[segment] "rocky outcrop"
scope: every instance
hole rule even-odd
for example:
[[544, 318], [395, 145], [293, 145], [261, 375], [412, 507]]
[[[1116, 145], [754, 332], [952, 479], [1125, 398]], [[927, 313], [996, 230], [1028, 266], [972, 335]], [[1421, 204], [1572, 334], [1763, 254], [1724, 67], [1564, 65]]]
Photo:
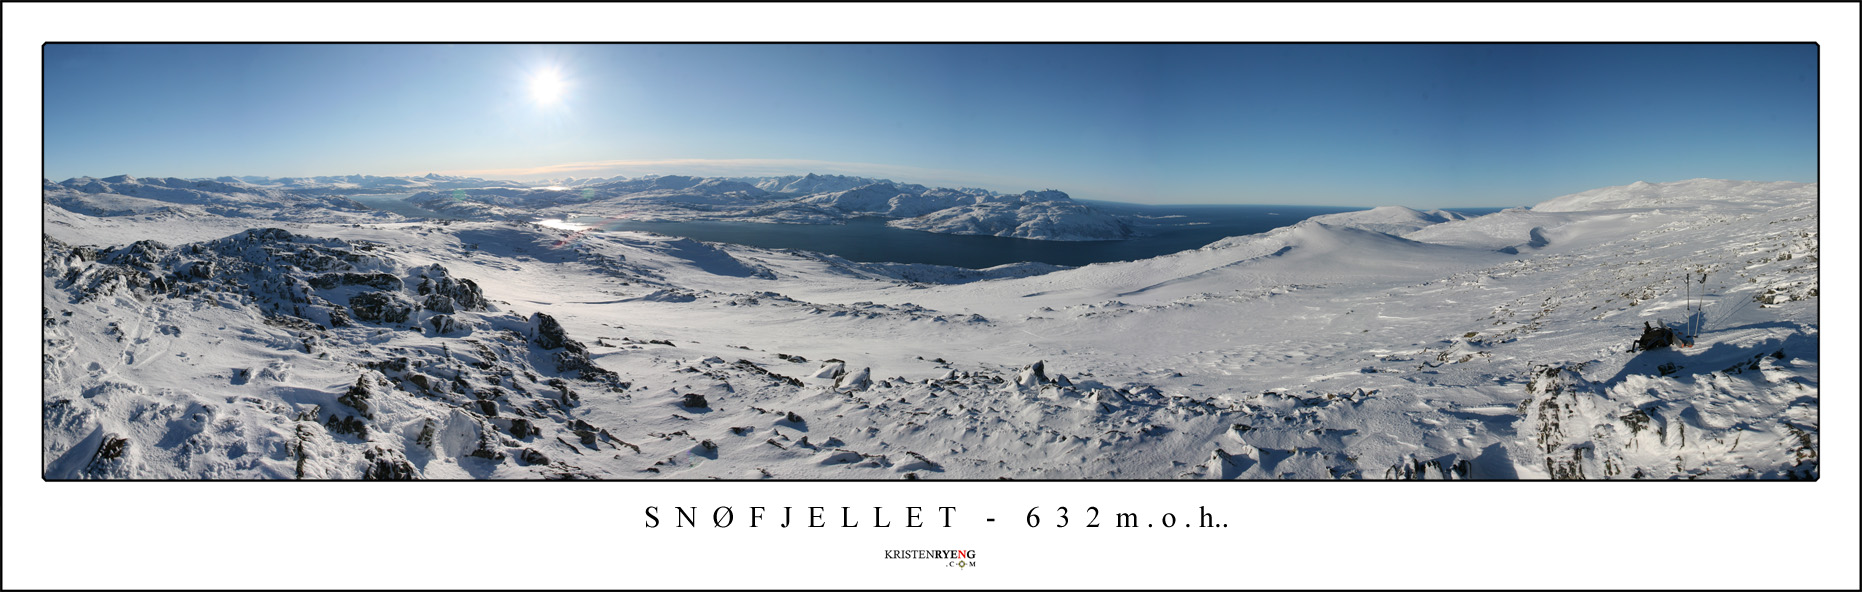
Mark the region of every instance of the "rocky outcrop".
[[383, 291], [358, 293], [349, 299], [349, 306], [355, 318], [366, 321], [397, 324], [406, 322], [415, 309], [412, 303], [395, 293]]
[[1529, 437], [1537, 452], [1542, 455], [1545, 470], [1552, 479], [1586, 479], [1586, 467], [1591, 467], [1590, 477], [1603, 477], [1595, 467], [1596, 451], [1586, 432], [1589, 422], [1579, 417], [1581, 407], [1586, 407], [1589, 383], [1574, 368], [1553, 365], [1534, 367], [1526, 389], [1531, 398], [1522, 403], [1521, 433]]
[[578, 341], [568, 338], [561, 324], [548, 314], [537, 311], [530, 319], [528, 329], [528, 338], [534, 346], [545, 350], [562, 349], [551, 356], [558, 372], [574, 372], [580, 379], [607, 383], [613, 388], [623, 388], [618, 374], [600, 367], [593, 362], [586, 347]]
[[436, 263], [423, 267], [414, 268], [410, 273], [420, 279], [416, 289], [418, 296], [439, 295], [449, 298], [457, 310], [478, 311], [486, 310], [487, 303], [479, 286], [473, 280], [461, 278], [453, 278], [442, 265]]
[[553, 349], [562, 348], [570, 342], [559, 322], [546, 313], [539, 312], [532, 315], [530, 322], [530, 338], [533, 344], [542, 349]]
[[367, 373], [359, 376], [355, 384], [348, 389], [338, 400], [341, 403], [355, 409], [365, 417], [372, 417], [370, 401], [374, 396]]
[[440, 314], [428, 318], [428, 324], [432, 327], [435, 334], [440, 335], [456, 332], [461, 328], [450, 315]]
[[419, 472], [405, 457], [399, 450], [380, 446], [375, 446], [368, 449], [364, 454], [366, 460], [362, 480], [416, 480], [420, 478]]
[[323, 274], [310, 278], [307, 282], [315, 289], [331, 289], [339, 286], [362, 285], [371, 287], [377, 290], [388, 290], [397, 291], [402, 288], [402, 281], [394, 275], [385, 273], [363, 273], [344, 272]]

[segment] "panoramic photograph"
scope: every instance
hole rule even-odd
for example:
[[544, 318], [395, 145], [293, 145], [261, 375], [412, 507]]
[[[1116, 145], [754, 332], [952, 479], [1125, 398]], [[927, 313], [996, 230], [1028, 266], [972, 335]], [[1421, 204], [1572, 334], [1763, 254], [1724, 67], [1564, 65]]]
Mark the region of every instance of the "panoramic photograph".
[[41, 478], [65, 480], [1815, 480], [1820, 478], [1819, 47], [1816, 43], [458, 44], [51, 43], [42, 46]]

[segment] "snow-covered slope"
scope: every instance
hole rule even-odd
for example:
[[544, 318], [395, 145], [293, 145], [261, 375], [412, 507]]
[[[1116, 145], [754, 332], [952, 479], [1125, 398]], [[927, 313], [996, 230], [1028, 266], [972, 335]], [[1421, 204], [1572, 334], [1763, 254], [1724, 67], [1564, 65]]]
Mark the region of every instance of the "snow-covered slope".
[[[1015, 266], [984, 270], [848, 262], [842, 258], [621, 232], [571, 232], [520, 222], [263, 222], [198, 210], [93, 209], [48, 183], [43, 289], [45, 475], [50, 478], [1256, 478], [1816, 478], [1819, 460], [1818, 202], [1815, 185], [1693, 181], [1642, 188], [1610, 188], [1462, 221], [1395, 207], [1324, 218], [1153, 259], [1073, 267]], [[1691, 317], [1693, 347], [1630, 351], [1647, 322], [1682, 327]], [[880, 191], [840, 198], [876, 208]]]
[[1331, 225], [1353, 227], [1393, 235], [1402, 236], [1426, 227], [1453, 220], [1466, 219], [1464, 215], [1444, 211], [1424, 212], [1401, 206], [1384, 206], [1373, 209], [1316, 216], [1311, 219]]
[[1624, 186], [1606, 187], [1555, 198], [1533, 206], [1532, 210], [1542, 212], [1596, 211], [1621, 209], [1700, 205], [1710, 202], [1718, 202], [1734, 207], [1756, 201], [1816, 199], [1818, 184], [1791, 182], [1761, 182], [1706, 179], [1692, 179], [1667, 183], [1652, 183], [1640, 181]]

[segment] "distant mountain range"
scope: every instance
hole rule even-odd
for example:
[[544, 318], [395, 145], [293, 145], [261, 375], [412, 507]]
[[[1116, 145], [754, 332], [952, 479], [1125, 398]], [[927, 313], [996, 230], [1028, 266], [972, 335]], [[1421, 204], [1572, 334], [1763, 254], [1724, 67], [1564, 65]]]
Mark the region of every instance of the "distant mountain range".
[[[840, 224], [857, 217], [892, 218], [890, 225], [929, 232], [1070, 241], [1126, 239], [1138, 235], [1130, 221], [1079, 202], [1056, 190], [1030, 191], [1013, 195], [972, 188], [935, 188], [882, 179], [810, 174], [801, 176], [741, 177], [698, 177], [675, 175], [551, 180], [528, 182], [437, 175], [387, 177], [367, 175], [297, 177], [225, 176], [213, 179], [139, 178], [122, 175], [100, 179], [80, 177], [56, 183], [45, 180], [47, 200], [89, 213], [157, 211], [173, 205], [211, 207], [219, 215], [268, 217], [267, 211], [280, 207], [318, 206], [347, 211], [367, 209], [341, 196], [413, 192], [411, 203], [451, 216], [467, 219], [518, 219], [573, 216], [624, 217], [637, 220], [719, 220], [803, 224]], [[140, 198], [168, 204], [101, 199], [96, 196]]]

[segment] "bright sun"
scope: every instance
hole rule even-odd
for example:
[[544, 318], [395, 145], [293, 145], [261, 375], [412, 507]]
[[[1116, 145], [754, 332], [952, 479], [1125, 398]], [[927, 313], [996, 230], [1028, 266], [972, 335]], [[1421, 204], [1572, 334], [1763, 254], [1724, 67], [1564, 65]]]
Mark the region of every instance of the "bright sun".
[[531, 80], [530, 88], [533, 98], [540, 103], [549, 104], [557, 102], [561, 97], [565, 89], [565, 85], [559, 73], [554, 70], [546, 70], [539, 73]]

